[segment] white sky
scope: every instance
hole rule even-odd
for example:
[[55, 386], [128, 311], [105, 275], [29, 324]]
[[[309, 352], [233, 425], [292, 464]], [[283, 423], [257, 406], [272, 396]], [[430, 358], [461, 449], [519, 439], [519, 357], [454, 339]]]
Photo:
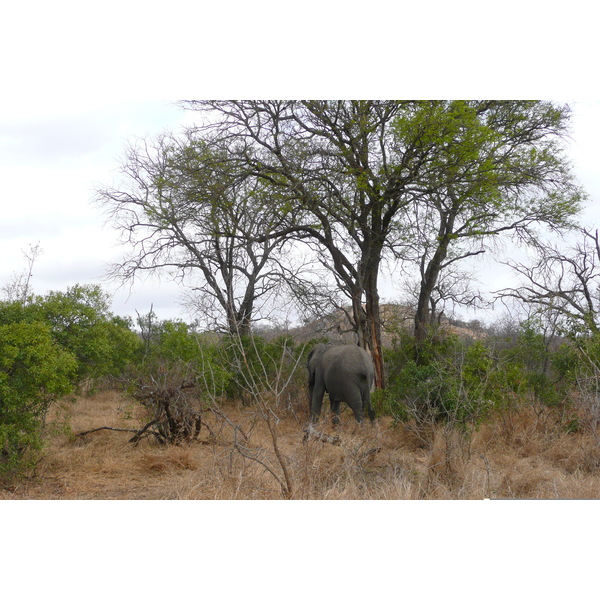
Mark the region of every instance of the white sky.
[[[10, 279], [12, 272], [21, 270], [27, 265], [22, 250], [39, 243], [43, 252], [34, 265], [33, 290], [41, 295], [49, 290], [63, 290], [76, 283], [100, 283], [111, 293], [117, 286], [105, 284], [103, 277], [108, 264], [117, 260], [125, 250], [118, 242], [117, 235], [100, 210], [92, 201], [95, 188], [112, 185], [126, 141], [132, 137], [158, 133], [163, 130], [177, 131], [189, 115], [171, 103], [160, 101], [130, 101], [91, 106], [65, 105], [36, 112], [14, 110], [0, 114], [0, 179], [2, 183], [2, 220], [0, 224], [0, 282]], [[119, 314], [135, 314], [135, 309], [145, 313], [153, 302], [159, 317], [168, 318], [177, 315], [175, 286], [159, 285], [156, 281], [151, 285], [136, 285], [131, 296], [129, 288], [115, 292], [113, 310]]]

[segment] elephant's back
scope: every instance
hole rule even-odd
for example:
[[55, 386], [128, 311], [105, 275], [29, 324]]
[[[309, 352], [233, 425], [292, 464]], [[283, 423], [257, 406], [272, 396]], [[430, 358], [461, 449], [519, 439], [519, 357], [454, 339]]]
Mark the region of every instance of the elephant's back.
[[347, 372], [356, 375], [367, 375], [373, 372], [373, 362], [369, 353], [364, 349], [354, 345], [340, 345], [331, 347], [327, 352], [327, 361], [328, 365], [338, 371]]

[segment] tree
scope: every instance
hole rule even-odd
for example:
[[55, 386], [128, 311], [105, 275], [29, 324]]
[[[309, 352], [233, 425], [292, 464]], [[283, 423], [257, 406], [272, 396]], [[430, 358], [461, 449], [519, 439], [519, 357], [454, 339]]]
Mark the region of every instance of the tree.
[[419, 147], [430, 149], [419, 176], [424, 193], [414, 196], [404, 223], [398, 223], [405, 232], [408, 226], [412, 234], [401, 250], [402, 257], [416, 262], [419, 268], [420, 282], [415, 321], [416, 346], [425, 339], [429, 323], [434, 317], [434, 292], [443, 274], [466, 258], [488, 251], [500, 234], [512, 234], [513, 240], [533, 244], [537, 243], [542, 225], [556, 232], [573, 226], [571, 219], [579, 210], [583, 192], [574, 182], [570, 168], [564, 157], [560, 143], [565, 136], [570, 112], [567, 106], [556, 106], [549, 102], [525, 101], [455, 101], [451, 102], [423, 102], [401, 115], [394, 124], [400, 138], [418, 139]]
[[273, 235], [300, 235], [303, 239], [316, 241], [329, 255], [327, 264], [352, 306], [352, 319], [360, 347], [369, 347], [374, 358], [377, 386], [383, 385], [383, 367], [379, 310], [378, 278], [385, 248], [393, 229], [394, 219], [408, 203], [422, 157], [413, 152], [413, 140], [408, 140], [404, 146], [394, 143], [391, 126], [398, 112], [411, 103], [391, 101], [268, 101], [204, 102], [190, 101], [183, 104], [189, 109], [211, 112], [211, 122], [204, 127], [230, 143], [237, 141], [239, 160], [244, 161], [249, 171], [279, 191], [282, 206], [300, 206], [299, 217], [289, 228], [277, 231]]
[[522, 284], [517, 288], [501, 290], [499, 296], [513, 298], [535, 308], [539, 313], [555, 315], [562, 333], [577, 336], [597, 335], [600, 331], [600, 321], [597, 314], [600, 309], [600, 243], [598, 231], [591, 232], [583, 228], [578, 228], [579, 240], [570, 248], [563, 249], [554, 243], [537, 244], [536, 250], [538, 255], [533, 264], [527, 265], [513, 261], [509, 263], [516, 272], [522, 276]]
[[239, 170], [231, 157], [233, 151], [225, 144], [218, 144], [191, 133], [183, 139], [164, 135], [151, 142], [140, 142], [129, 147], [121, 170], [126, 179], [118, 189], [108, 188], [98, 190], [98, 200], [107, 207], [111, 218], [133, 248], [132, 254], [122, 263], [116, 266], [113, 273], [118, 279], [129, 280], [144, 271], [168, 271], [176, 278], [188, 280], [191, 287], [201, 296], [205, 313], [215, 314], [215, 306], [226, 319], [226, 330], [233, 334], [247, 335], [259, 301], [267, 302], [281, 285], [281, 264], [277, 258], [284, 240], [264, 237], [258, 242], [258, 236], [269, 232], [289, 217], [273, 209], [274, 205], [261, 182]]

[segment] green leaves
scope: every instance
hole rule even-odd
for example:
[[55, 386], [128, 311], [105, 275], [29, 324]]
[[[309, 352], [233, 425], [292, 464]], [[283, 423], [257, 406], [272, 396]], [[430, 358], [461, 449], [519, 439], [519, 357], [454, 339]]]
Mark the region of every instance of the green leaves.
[[77, 360], [77, 382], [88, 378], [94, 379], [110, 374], [117, 374], [126, 362], [131, 359], [139, 346], [139, 340], [131, 330], [131, 323], [122, 318], [114, 317], [109, 310], [109, 298], [98, 285], [75, 285], [62, 292], [51, 291], [46, 296], [38, 296], [27, 306], [22, 308], [22, 318], [27, 321], [38, 321], [46, 324], [50, 329], [52, 336], [59, 345], [73, 354]]
[[31, 465], [41, 444], [41, 428], [45, 412], [52, 401], [72, 391], [77, 365], [75, 356], [64, 349], [54, 340], [49, 325], [39, 322], [18, 322], [0, 325], [0, 478], [10, 476]]
[[30, 465], [41, 447], [41, 435], [44, 416], [51, 403], [70, 393], [85, 379], [94, 379], [110, 374], [117, 375], [133, 359], [140, 346], [140, 341], [130, 327], [130, 321], [112, 315], [109, 311], [108, 296], [97, 286], [82, 286], [76, 285], [63, 292], [50, 292], [46, 295], [31, 298], [27, 305], [20, 302], [0, 302], [0, 477], [11, 475]]

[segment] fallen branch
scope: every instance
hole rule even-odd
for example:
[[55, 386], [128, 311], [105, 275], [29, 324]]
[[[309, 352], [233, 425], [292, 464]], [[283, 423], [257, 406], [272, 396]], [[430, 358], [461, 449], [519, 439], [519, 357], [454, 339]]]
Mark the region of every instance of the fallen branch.
[[108, 430], [120, 432], [126, 432], [135, 433], [138, 431], [134, 429], [124, 429], [105, 426], [85, 431], [76, 434], [76, 437], [84, 436], [91, 433], [97, 432], [103, 430]]
[[[132, 438], [128, 440], [131, 443], [137, 444], [141, 438], [142, 435], [153, 425], [157, 423], [160, 419], [152, 421], [146, 425], [141, 429], [132, 429], [118, 428], [106, 426], [100, 427], [93, 429], [81, 432], [76, 434], [76, 437], [82, 437], [89, 434], [104, 430], [133, 433], [135, 434]], [[153, 431], [148, 432], [153, 434], [161, 441], [162, 441], [158, 433]]]
[[[138, 431], [135, 431], [135, 435], [127, 441], [136, 445], [140, 440], [143, 434], [152, 426], [160, 422], [161, 421], [160, 417], [151, 421]], [[161, 443], [163, 441], [158, 433], [154, 431], [148, 432], [154, 434]]]
[[341, 445], [341, 438], [338, 436], [331, 436], [321, 432], [317, 431], [312, 424], [309, 424], [307, 428], [304, 431], [305, 434], [303, 439], [303, 443], [307, 443], [307, 442], [310, 437], [314, 437], [324, 443], [330, 443], [334, 445]]

